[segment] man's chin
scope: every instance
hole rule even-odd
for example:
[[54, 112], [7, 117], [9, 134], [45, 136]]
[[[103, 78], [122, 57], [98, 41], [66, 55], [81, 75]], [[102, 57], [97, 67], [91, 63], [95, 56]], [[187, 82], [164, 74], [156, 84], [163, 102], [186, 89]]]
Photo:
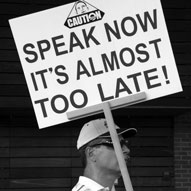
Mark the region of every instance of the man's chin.
[[116, 176], [121, 177], [122, 176], [120, 168], [119, 167], [116, 171]]

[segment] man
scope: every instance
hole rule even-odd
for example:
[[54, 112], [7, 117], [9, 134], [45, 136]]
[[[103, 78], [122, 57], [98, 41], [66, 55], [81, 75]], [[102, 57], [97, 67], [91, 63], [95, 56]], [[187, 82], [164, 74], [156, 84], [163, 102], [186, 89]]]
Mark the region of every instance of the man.
[[[121, 175], [120, 169], [118, 163], [109, 132], [106, 120], [104, 119], [97, 119], [89, 122], [84, 125], [80, 132], [77, 142], [77, 148], [79, 151], [81, 156], [84, 169], [84, 173], [82, 177], [81, 175], [78, 182], [72, 191], [111, 191], [112, 188], [116, 179], [118, 179]], [[118, 134], [120, 142], [126, 163], [130, 159], [129, 155], [130, 151], [127, 145], [127, 141], [123, 138], [127, 138], [135, 135], [137, 131], [133, 128], [130, 128], [123, 131], [116, 125], [116, 130]]]

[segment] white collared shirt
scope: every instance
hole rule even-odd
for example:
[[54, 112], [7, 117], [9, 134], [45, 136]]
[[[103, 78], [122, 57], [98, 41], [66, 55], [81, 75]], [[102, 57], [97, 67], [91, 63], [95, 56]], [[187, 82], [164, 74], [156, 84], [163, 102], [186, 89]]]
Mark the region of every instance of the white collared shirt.
[[[83, 176], [80, 176], [79, 179], [78, 183], [76, 184], [72, 190], [73, 191], [98, 191], [103, 189], [104, 190], [105, 188], [96, 182], [91, 179], [88, 178]], [[106, 188], [106, 190], [110, 190], [108, 189]]]

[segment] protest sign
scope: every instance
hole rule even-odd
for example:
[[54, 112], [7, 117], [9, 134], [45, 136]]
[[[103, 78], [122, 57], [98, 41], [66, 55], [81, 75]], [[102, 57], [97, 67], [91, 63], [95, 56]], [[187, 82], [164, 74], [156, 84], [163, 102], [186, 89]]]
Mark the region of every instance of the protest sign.
[[141, 92], [146, 92], [147, 96], [146, 100], [149, 100], [182, 91], [181, 85], [174, 58], [166, 26], [161, 4], [159, 0], [122, 0], [118, 1], [112, 0], [90, 0], [86, 1], [79, 1], [65, 5], [43, 11], [9, 20], [12, 31], [23, 69], [37, 119], [40, 128], [46, 127], [69, 121], [66, 114], [68, 112], [131, 95]]

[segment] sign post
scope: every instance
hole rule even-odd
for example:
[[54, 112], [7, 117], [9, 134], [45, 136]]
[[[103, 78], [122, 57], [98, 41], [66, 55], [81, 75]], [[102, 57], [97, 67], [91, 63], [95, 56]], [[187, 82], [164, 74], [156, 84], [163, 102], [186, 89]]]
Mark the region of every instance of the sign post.
[[113, 143], [116, 155], [118, 161], [122, 176], [123, 180], [126, 190], [127, 191], [133, 191], [133, 189], [129, 175], [125, 161], [123, 155], [122, 149], [120, 145], [118, 136], [115, 128], [115, 124], [113, 118], [110, 108], [110, 106], [109, 102], [105, 102], [107, 103], [103, 103], [103, 108], [106, 119], [110, 133], [111, 138]]
[[108, 102], [105, 102], [96, 106], [96, 105], [89, 108], [77, 110], [77, 111], [68, 112], [67, 115], [69, 119], [76, 119], [91, 115], [89, 114], [93, 114], [92, 115], [96, 113], [104, 112], [105, 117], [107, 122], [110, 134], [114, 147], [116, 155], [118, 161], [122, 176], [126, 191], [133, 191], [132, 183], [131, 182], [127, 168], [123, 155], [122, 149], [120, 145], [119, 140], [115, 127], [115, 125], [111, 111], [112, 108], [115, 108], [116, 105], [123, 107], [133, 103], [135, 103], [143, 100], [146, 99], [146, 95], [144, 92], [140, 93], [139, 94], [124, 98], [121, 98], [117, 100]]

